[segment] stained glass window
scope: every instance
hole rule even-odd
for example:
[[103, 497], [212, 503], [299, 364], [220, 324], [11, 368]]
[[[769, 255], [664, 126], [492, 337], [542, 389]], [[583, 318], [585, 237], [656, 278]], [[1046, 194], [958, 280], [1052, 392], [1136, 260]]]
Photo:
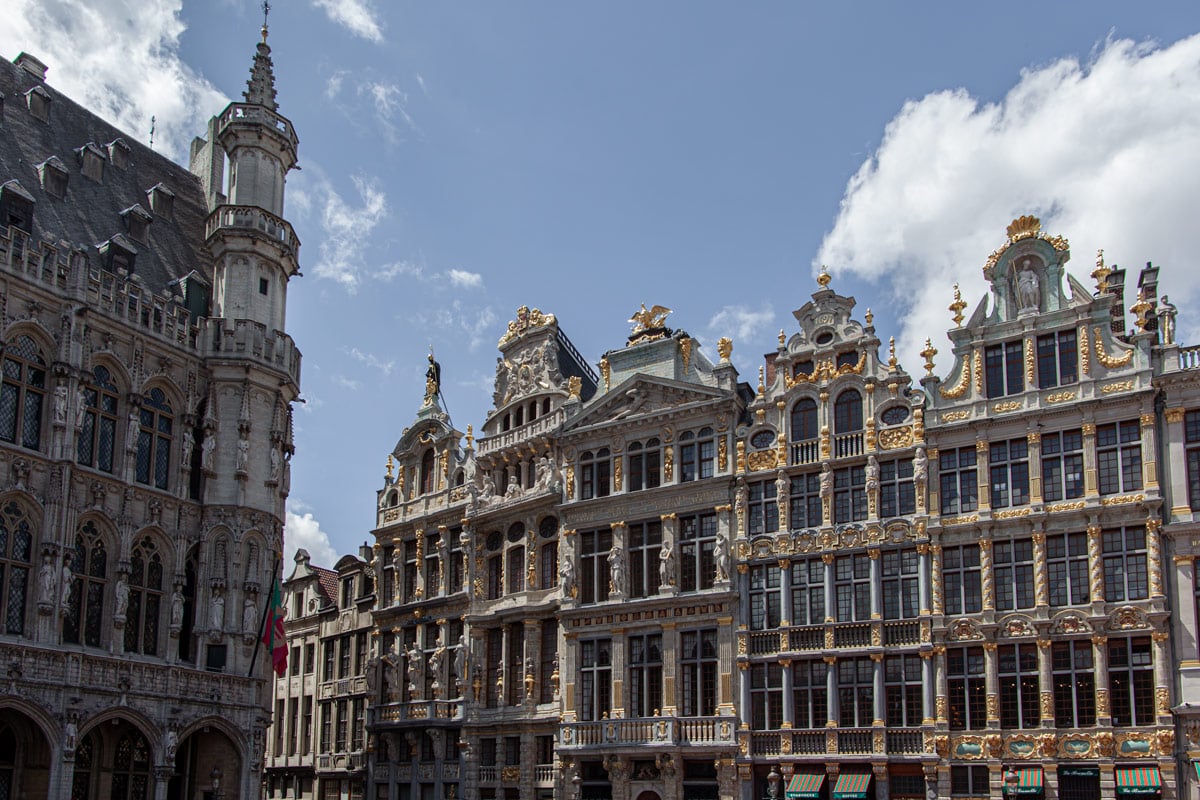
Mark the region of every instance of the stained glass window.
[[125, 651], [157, 656], [163, 585], [163, 566], [162, 559], [151, 537], [145, 536], [133, 548], [130, 561], [131, 567], [128, 579], [129, 597], [125, 629]]
[[118, 390], [112, 381], [109, 370], [102, 366], [94, 368], [92, 385], [83, 387], [84, 411], [80, 420], [80, 428], [77, 440], [77, 463], [93, 467], [109, 473], [113, 471], [117, 417]]
[[137, 446], [136, 478], [139, 483], [152, 485], [160, 489], [168, 489], [171, 444], [173, 439], [173, 411], [161, 389], [153, 388], [143, 397], [138, 411], [139, 419]]
[[0, 439], [32, 449], [39, 449], [42, 411], [46, 387], [46, 363], [34, 341], [29, 336], [21, 336], [6, 349], [2, 364], [2, 380], [0, 384]]
[[88, 520], [81, 527], [76, 537], [71, 566], [73, 581], [63, 631], [64, 642], [77, 644], [81, 643], [93, 646], [100, 646], [101, 627], [104, 621], [104, 597], [107, 575], [107, 554], [103, 538], [93, 521]]
[[18, 636], [25, 632], [26, 609], [28, 598], [33, 549], [33, 537], [30, 523], [25, 513], [17, 503], [10, 501], [5, 505], [0, 517], [0, 612], [0, 632]]

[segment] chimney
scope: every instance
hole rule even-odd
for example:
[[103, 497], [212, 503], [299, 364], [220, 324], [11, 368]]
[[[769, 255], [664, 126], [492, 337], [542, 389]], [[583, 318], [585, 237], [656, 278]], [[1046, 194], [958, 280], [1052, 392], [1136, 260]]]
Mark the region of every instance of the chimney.
[[25, 52], [21, 52], [12, 62], [23, 69], [38, 80], [44, 83], [46, 76], [47, 66], [37, 58]]

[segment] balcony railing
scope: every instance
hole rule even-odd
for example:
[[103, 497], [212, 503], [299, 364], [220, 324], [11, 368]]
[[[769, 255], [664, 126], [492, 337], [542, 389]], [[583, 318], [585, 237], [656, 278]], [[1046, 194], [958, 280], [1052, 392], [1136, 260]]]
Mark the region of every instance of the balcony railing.
[[883, 646], [906, 645], [915, 645], [920, 644], [920, 623], [914, 619], [909, 621], [891, 622], [883, 622]]
[[866, 623], [857, 624], [841, 625], [834, 628], [834, 647], [865, 647], [871, 645], [871, 623]]
[[865, 452], [864, 447], [864, 436], [863, 432], [856, 432], [837, 435], [833, 438], [833, 454], [835, 458], [841, 458], [859, 456]]
[[870, 754], [872, 750], [872, 729], [855, 729], [851, 730], [837, 730], [837, 737], [838, 753], [843, 754]]
[[568, 748], [583, 747], [650, 744], [675, 745], [689, 744], [694, 745], [735, 744], [736, 720], [731, 717], [651, 717], [647, 718], [615, 719], [583, 722], [565, 723], [560, 728], [560, 746]]
[[422, 701], [391, 703], [375, 706], [370, 709], [370, 722], [374, 725], [409, 721], [444, 720], [460, 720], [463, 716], [462, 700], [439, 701], [435, 700], [420, 700]]
[[1200, 368], [1200, 345], [1196, 345], [1180, 349], [1179, 353], [1180, 365], [1181, 369], [1195, 369]]
[[889, 729], [886, 737], [887, 749], [889, 753], [912, 754], [921, 754], [923, 750], [923, 739], [921, 730]]
[[861, 623], [839, 623], [820, 626], [794, 627], [762, 631], [740, 631], [738, 635], [745, 645], [739, 644], [739, 652], [749, 656], [764, 656], [796, 652], [810, 652], [836, 648], [913, 646], [921, 644], [922, 630], [920, 620], [902, 620], [898, 621]]
[[820, 454], [819, 440], [814, 439], [791, 443], [791, 465], [802, 465], [819, 463], [821, 461]]
[[889, 729], [875, 728], [836, 728], [832, 729], [760, 731], [749, 733], [750, 755], [757, 756], [821, 755], [830, 754], [853, 755], [866, 755], [878, 753], [876, 749], [886, 747], [886, 752], [897, 754], [919, 754], [923, 752], [923, 731], [917, 728]]

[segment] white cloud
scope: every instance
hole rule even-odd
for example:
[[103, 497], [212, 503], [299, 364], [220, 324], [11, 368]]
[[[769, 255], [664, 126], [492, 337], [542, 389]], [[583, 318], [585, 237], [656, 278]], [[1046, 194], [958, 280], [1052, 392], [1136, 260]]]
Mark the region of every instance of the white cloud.
[[[155, 118], [155, 149], [180, 162], [185, 158], [191, 138], [204, 132], [208, 117], [218, 114], [230, 100], [180, 59], [179, 41], [185, 27], [179, 16], [183, 0], [6, 0], [0, 32], [0, 55], [10, 59], [25, 50], [49, 66], [47, 84], [111, 122], [138, 141], [148, 142], [152, 114]], [[244, 51], [247, 69], [253, 54], [254, 36], [247, 35]]]
[[284, 574], [289, 575], [297, 548], [307, 550], [314, 565], [332, 568], [339, 556], [333, 547], [329, 537], [306, 504], [298, 500], [289, 500], [286, 515], [284, 535]]
[[414, 278], [420, 281], [425, 279], [425, 273], [423, 265], [407, 260], [402, 260], [386, 265], [374, 274], [375, 278], [386, 283], [399, 276], [405, 276]]
[[363, 352], [356, 347], [345, 348], [344, 346], [343, 351], [353, 359], [366, 366], [377, 370], [386, 376], [391, 373], [395, 365], [394, 360], [383, 361], [373, 354]]
[[383, 43], [382, 29], [375, 11], [367, 0], [313, 0], [313, 5], [323, 10], [330, 20], [344, 27], [358, 37], [377, 43]]
[[715, 335], [729, 336], [735, 340], [747, 340], [755, 338], [760, 331], [774, 320], [774, 311], [768, 303], [759, 310], [755, 311], [743, 305], [733, 305], [725, 306], [712, 317], [708, 324], [709, 331]]
[[325, 238], [319, 246], [319, 260], [312, 270], [319, 277], [334, 279], [352, 292], [356, 290], [361, 278], [363, 252], [373, 230], [387, 215], [386, 195], [374, 180], [354, 176], [352, 180], [359, 194], [361, 205], [356, 207], [349, 204], [325, 181], [319, 189], [325, 199], [320, 222]]
[[849, 181], [839, 214], [813, 264], [828, 263], [835, 277], [840, 270], [891, 283], [900, 312], [898, 351], [910, 373], [922, 363], [917, 354], [928, 335], [942, 351], [938, 372], [950, 369], [943, 333], [951, 324], [947, 308], [956, 279], [972, 306], [987, 290], [980, 269], [991, 251], [1004, 242], [1007, 223], [1024, 213], [1040, 216], [1043, 230], [1070, 238], [1074, 260], [1068, 269], [1087, 284], [1096, 249], [1104, 248], [1109, 265], [1116, 261], [1130, 270], [1126, 290], [1135, 291], [1137, 270], [1148, 259], [1164, 267], [1159, 285], [1179, 305], [1198, 299], [1200, 282], [1186, 280], [1194, 254], [1200, 247], [1200, 231], [1191, 218], [1200, 201], [1200, 47], [1200, 34], [1163, 48], [1121, 40], [1103, 42], [1089, 64], [1066, 58], [1025, 72], [1000, 103], [982, 104], [962, 89], [936, 93], [906, 104], [888, 125], [878, 149]]
[[326, 81], [325, 96], [330, 99], [335, 98], [340, 92], [346, 76], [349, 74], [349, 70], [340, 69], [334, 71]]
[[375, 81], [368, 81], [358, 85], [358, 95], [367, 97], [372, 101], [376, 117], [387, 139], [394, 144], [401, 141], [397, 127], [392, 120], [398, 114], [410, 130], [419, 135], [422, 133], [407, 110], [408, 94], [397, 85]]
[[455, 299], [450, 304], [428, 309], [424, 312], [405, 317], [419, 329], [428, 330], [444, 330], [467, 335], [468, 349], [474, 351], [486, 342], [494, 343], [496, 337], [494, 327], [497, 321], [497, 317], [490, 307], [477, 308], [466, 306], [461, 300]]
[[450, 269], [447, 274], [451, 284], [460, 288], [479, 289], [483, 288], [483, 279], [481, 274], [457, 269]]
[[340, 374], [339, 374], [334, 377], [335, 384], [351, 391], [358, 391], [361, 387], [361, 383], [357, 381]]

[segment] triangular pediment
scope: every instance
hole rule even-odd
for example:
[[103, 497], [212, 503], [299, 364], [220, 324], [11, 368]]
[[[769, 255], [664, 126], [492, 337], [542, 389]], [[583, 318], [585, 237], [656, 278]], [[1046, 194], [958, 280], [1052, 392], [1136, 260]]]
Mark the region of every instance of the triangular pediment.
[[677, 413], [692, 405], [701, 405], [722, 399], [733, 399], [731, 394], [714, 387], [644, 376], [633, 376], [604, 393], [599, 393], [580, 413], [564, 425], [563, 433], [567, 434], [581, 429], [648, 418], [667, 413]]

